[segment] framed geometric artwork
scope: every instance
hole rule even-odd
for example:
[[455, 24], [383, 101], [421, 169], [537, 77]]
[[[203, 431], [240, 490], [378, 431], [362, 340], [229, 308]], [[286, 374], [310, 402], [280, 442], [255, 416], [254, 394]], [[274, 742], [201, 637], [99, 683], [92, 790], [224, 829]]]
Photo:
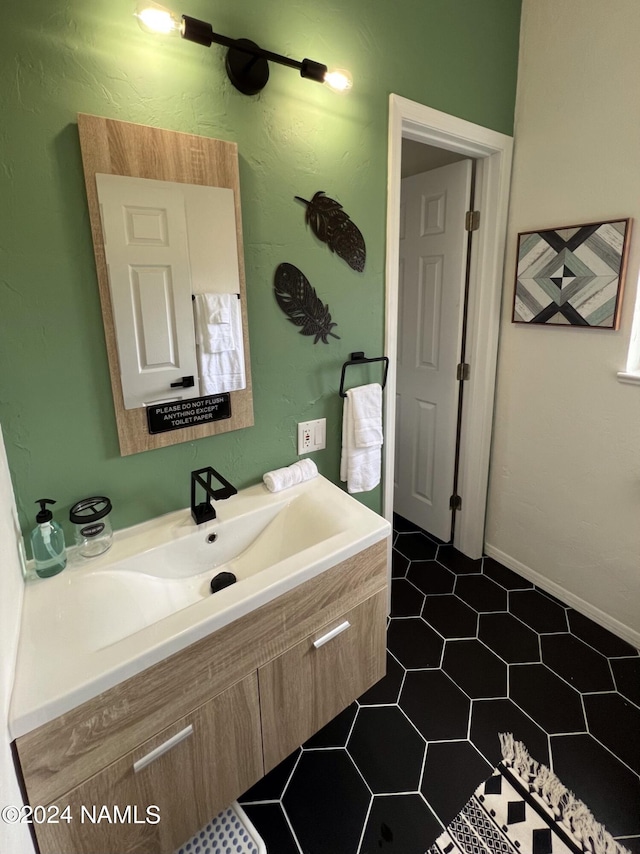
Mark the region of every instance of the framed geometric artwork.
[[614, 329], [618, 328], [631, 223], [629, 218], [612, 221], [519, 233], [512, 322], [519, 323]]

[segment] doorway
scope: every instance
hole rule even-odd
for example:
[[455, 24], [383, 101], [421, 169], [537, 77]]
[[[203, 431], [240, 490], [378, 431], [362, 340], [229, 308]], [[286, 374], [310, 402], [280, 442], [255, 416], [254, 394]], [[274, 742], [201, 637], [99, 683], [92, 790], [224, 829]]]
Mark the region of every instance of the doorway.
[[[465, 402], [460, 427], [458, 478], [458, 493], [461, 499], [453, 542], [456, 548], [471, 558], [480, 558], [483, 550], [495, 378], [512, 144], [512, 138], [392, 94], [390, 98], [388, 181], [385, 350], [394, 366], [397, 362], [398, 351], [400, 198], [401, 189], [402, 140], [411, 140], [476, 160], [476, 198], [474, 207], [481, 212], [480, 227], [476, 233], [469, 264], [470, 283], [466, 361], [469, 365], [469, 378], [465, 383]], [[385, 402], [385, 443], [383, 511], [386, 518], [392, 520], [395, 482], [396, 385], [395, 371], [389, 371]]]
[[402, 139], [400, 252], [396, 378], [396, 418], [394, 511], [444, 542], [454, 539], [459, 449], [459, 425], [463, 402], [464, 379], [458, 368], [464, 361], [469, 248], [473, 232], [466, 214], [472, 207], [475, 166], [470, 158], [410, 140]]

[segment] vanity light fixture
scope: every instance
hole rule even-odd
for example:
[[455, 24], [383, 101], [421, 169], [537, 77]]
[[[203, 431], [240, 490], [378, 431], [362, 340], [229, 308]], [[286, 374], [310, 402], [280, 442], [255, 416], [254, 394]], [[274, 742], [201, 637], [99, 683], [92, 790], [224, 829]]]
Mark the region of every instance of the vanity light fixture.
[[306, 58], [300, 61], [263, 49], [249, 39], [234, 39], [214, 32], [210, 24], [184, 14], [180, 20], [168, 9], [155, 3], [142, 1], [138, 5], [135, 14], [142, 29], [147, 32], [166, 35], [179, 34], [184, 39], [209, 47], [214, 43], [227, 47], [226, 71], [231, 82], [242, 94], [255, 95], [263, 89], [269, 78], [269, 61], [297, 69], [302, 77], [326, 84], [335, 91], [346, 92], [353, 86], [349, 72], [342, 69], [329, 71], [326, 65]]

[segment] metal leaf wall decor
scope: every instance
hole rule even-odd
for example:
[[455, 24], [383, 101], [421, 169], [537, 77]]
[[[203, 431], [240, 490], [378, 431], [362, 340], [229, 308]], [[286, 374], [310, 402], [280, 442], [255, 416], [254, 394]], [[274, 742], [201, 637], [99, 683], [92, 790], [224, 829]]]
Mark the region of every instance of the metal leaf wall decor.
[[306, 214], [306, 221], [311, 227], [315, 235], [329, 246], [330, 250], [347, 262], [351, 268], [359, 272], [364, 270], [366, 255], [365, 241], [361, 233], [337, 201], [327, 196], [324, 191], [317, 191], [310, 202], [296, 195], [295, 199], [307, 205]]
[[314, 345], [321, 339], [326, 345], [328, 334], [337, 339], [341, 337], [331, 331], [337, 324], [331, 320], [328, 305], [324, 305], [317, 295], [315, 290], [300, 270], [293, 265], [286, 263], [282, 263], [276, 268], [274, 284], [274, 293], [279, 306], [293, 324], [301, 327], [300, 334], [309, 336], [314, 335]]

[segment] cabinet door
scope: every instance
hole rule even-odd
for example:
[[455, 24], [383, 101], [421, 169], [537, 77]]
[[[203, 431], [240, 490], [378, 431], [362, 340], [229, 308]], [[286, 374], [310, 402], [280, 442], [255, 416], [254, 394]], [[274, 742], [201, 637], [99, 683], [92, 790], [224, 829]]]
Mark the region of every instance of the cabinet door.
[[255, 673], [225, 691], [58, 799], [54, 806], [71, 820], [36, 825], [36, 833], [42, 854], [170, 854], [263, 775], [257, 677]]
[[259, 679], [263, 733], [264, 760], [266, 773], [380, 679], [384, 676], [386, 663], [385, 643], [386, 625], [386, 591], [383, 590], [333, 622], [325, 626], [258, 670]]

